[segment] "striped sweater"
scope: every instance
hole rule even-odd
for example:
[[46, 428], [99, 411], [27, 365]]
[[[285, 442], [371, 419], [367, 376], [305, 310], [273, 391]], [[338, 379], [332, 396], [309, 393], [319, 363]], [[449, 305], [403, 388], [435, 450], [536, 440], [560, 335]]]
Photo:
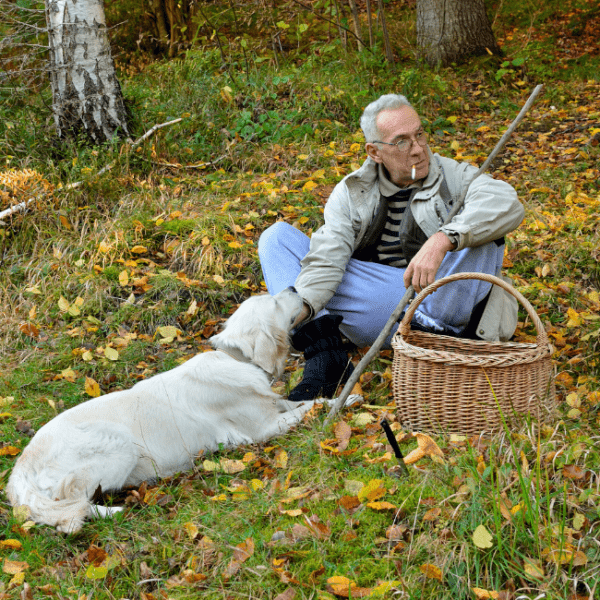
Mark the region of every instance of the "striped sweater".
[[400, 228], [404, 213], [408, 204], [412, 189], [402, 189], [391, 196], [387, 198], [388, 204], [388, 212], [385, 227], [382, 233], [380, 241], [377, 247], [377, 262], [395, 267], [406, 267], [407, 261], [403, 254], [400, 244], [399, 235]]

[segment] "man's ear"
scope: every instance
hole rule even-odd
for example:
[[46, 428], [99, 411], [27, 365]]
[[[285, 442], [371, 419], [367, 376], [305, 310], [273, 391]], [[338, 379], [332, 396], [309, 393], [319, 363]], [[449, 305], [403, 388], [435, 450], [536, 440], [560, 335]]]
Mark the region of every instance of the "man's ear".
[[365, 149], [369, 157], [373, 160], [378, 163], [384, 162], [380, 155], [380, 149], [376, 144], [372, 143], [365, 143]]

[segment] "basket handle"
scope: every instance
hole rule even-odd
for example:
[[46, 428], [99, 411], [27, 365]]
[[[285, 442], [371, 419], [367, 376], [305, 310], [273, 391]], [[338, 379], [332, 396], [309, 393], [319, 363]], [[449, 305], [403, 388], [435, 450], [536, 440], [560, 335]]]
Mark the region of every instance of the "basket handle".
[[401, 335], [406, 338], [410, 331], [410, 323], [416, 310], [422, 301], [429, 295], [447, 283], [458, 280], [471, 279], [477, 279], [489, 282], [502, 288], [508, 292], [520, 302], [533, 322], [537, 332], [537, 336], [536, 341], [539, 346], [546, 346], [549, 342], [546, 332], [541, 320], [533, 307], [527, 299], [517, 290], [499, 277], [483, 273], [471, 272], [462, 272], [447, 276], [435, 281], [420, 292], [414, 299], [405, 313], [398, 330]]

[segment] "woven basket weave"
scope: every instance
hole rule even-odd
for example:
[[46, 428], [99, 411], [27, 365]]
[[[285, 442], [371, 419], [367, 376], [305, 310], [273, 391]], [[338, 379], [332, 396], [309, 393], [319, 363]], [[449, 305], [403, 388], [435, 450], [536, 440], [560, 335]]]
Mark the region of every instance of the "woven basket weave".
[[[478, 435], [483, 432], [491, 432], [502, 427], [503, 421], [510, 425], [519, 415], [529, 414], [541, 421], [547, 420], [554, 412], [555, 402], [554, 374], [551, 359], [553, 350], [541, 321], [525, 297], [503, 280], [493, 276], [479, 273], [458, 273], [438, 280], [426, 288], [415, 298], [406, 312], [392, 341], [394, 356], [392, 367], [392, 379], [393, 391], [400, 420], [408, 430]], [[490, 282], [505, 289], [521, 303], [534, 323], [537, 331], [536, 343], [491, 342], [463, 339], [411, 330], [410, 323], [415, 311], [424, 298], [445, 284], [462, 279], [478, 279]]]

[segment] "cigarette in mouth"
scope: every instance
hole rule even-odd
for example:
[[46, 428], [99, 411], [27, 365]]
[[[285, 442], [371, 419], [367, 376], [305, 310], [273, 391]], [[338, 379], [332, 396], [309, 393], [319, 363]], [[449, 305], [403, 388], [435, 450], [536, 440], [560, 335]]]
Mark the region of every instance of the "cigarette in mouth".
[[414, 180], [416, 176], [416, 169], [414, 164], [412, 167], [411, 176], [411, 178]]

